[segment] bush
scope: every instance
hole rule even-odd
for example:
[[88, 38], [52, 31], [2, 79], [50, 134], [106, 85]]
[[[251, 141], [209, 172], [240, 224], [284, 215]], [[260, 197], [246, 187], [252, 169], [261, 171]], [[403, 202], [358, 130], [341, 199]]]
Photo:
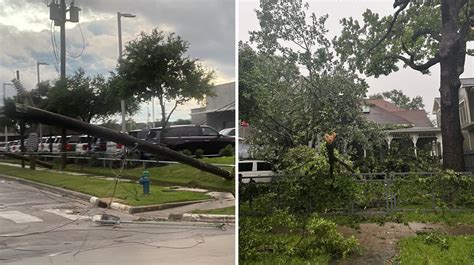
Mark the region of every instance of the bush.
[[336, 224], [331, 221], [321, 218], [315, 215], [305, 218], [298, 218], [295, 215], [289, 214], [287, 210], [277, 210], [273, 214], [263, 217], [256, 217], [242, 216], [240, 221], [239, 234], [239, 259], [244, 264], [248, 262], [265, 260], [269, 257], [277, 259], [280, 257], [287, 260], [291, 260], [295, 258], [302, 258], [309, 261], [322, 257], [329, 257], [330, 259], [345, 258], [357, 251], [358, 247], [357, 240], [353, 237], [346, 239], [336, 231]]
[[189, 150], [187, 149], [185, 149], [179, 152], [182, 154], [188, 156], [192, 156], [192, 152]]
[[203, 158], [204, 150], [200, 149], [196, 149], [195, 152], [195, 158], [199, 159]]
[[229, 144], [230, 145], [228, 145], [224, 148], [219, 151], [219, 155], [222, 156], [234, 156], [235, 152], [234, 148], [233, 146]]

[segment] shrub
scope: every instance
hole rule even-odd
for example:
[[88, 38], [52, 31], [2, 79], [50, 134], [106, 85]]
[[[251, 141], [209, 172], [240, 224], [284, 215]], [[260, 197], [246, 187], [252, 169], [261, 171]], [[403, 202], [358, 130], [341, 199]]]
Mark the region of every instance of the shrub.
[[224, 148], [219, 151], [219, 155], [222, 156], [233, 156], [235, 153], [234, 147], [233, 146], [229, 144], [230, 145], [228, 145]]
[[288, 210], [277, 210], [273, 214], [263, 217], [256, 217], [242, 216], [240, 221], [239, 234], [239, 253], [241, 262], [261, 261], [270, 256], [291, 260], [294, 258], [302, 258], [308, 261], [312, 260], [318, 257], [326, 256], [334, 259], [343, 257], [345, 258], [357, 251], [358, 247], [357, 240], [353, 237], [346, 239], [337, 232], [335, 223], [314, 215], [303, 219], [289, 213]]
[[195, 158], [199, 159], [203, 158], [204, 150], [202, 149], [196, 149], [195, 152]]
[[183, 150], [179, 152], [182, 153], [184, 155], [188, 156], [192, 156], [192, 152], [190, 150], [186, 149]]

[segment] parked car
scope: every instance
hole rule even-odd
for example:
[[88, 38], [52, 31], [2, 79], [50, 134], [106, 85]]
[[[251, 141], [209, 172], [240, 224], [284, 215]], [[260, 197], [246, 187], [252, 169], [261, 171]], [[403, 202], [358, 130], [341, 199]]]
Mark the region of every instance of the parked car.
[[243, 161], [239, 161], [238, 166], [238, 172], [239, 182], [245, 183], [254, 182], [266, 183], [274, 181], [275, 177], [275, 173], [272, 169], [272, 165], [269, 162], [261, 160], [245, 160]]
[[223, 130], [219, 131], [219, 134], [229, 136], [233, 136], [237, 135], [235, 133], [235, 128], [224, 128], [226, 129], [221, 129]]
[[124, 147], [123, 144], [116, 143], [112, 141], [109, 141], [103, 138], [98, 137], [94, 137], [92, 141], [92, 145], [91, 150], [94, 152], [103, 152], [108, 154], [112, 154], [123, 151]]
[[[66, 152], [75, 152], [76, 150], [76, 144], [78, 141], [77, 136], [74, 136], [74, 137], [71, 141], [71, 137], [73, 136], [68, 136], [66, 138]], [[57, 153], [61, 152], [61, 145], [62, 143], [61, 138], [63, 137], [57, 135], [52, 145], [52, 149], [53, 153]]]
[[9, 152], [10, 143], [8, 142], [0, 142], [0, 151], [3, 152]]
[[51, 136], [52, 137], [42, 137], [41, 141], [42, 142], [38, 143], [38, 152], [51, 152], [50, 148], [50, 144], [54, 143], [55, 137]]
[[75, 152], [79, 154], [83, 154], [88, 153], [90, 149], [91, 137], [90, 137], [86, 135], [74, 135], [69, 138], [67, 142], [67, 151]]
[[218, 131], [211, 127], [206, 125], [178, 125], [165, 128], [164, 133], [164, 137], [161, 136], [163, 129], [161, 127], [149, 129], [148, 140], [155, 144], [160, 144], [176, 151], [188, 150], [193, 153], [198, 149], [202, 149], [206, 155], [213, 154], [218, 154], [220, 150], [229, 145], [235, 146], [235, 138], [229, 136], [221, 135]]
[[10, 143], [10, 152], [15, 153], [21, 152], [21, 145], [20, 140], [16, 140], [11, 142]]

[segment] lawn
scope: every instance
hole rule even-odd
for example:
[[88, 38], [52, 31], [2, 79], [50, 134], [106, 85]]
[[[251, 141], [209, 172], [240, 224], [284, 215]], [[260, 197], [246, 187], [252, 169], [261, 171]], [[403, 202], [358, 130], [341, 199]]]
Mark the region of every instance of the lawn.
[[[10, 166], [0, 165], [0, 174], [12, 176], [30, 180], [71, 190], [81, 192], [102, 198], [112, 196], [114, 188], [115, 181], [113, 181], [84, 176], [74, 176], [66, 174], [48, 172], [46, 171], [33, 171], [29, 169], [24, 169]], [[150, 186], [151, 191], [150, 195], [143, 195], [141, 185], [134, 183], [119, 182], [114, 197], [122, 199], [124, 203], [132, 206], [136, 206], [158, 204], [174, 202], [209, 199], [209, 197], [202, 193], [183, 191], [172, 191], [165, 187], [157, 185]]]
[[[224, 191], [233, 192], [235, 188], [235, 184], [234, 180], [226, 180], [222, 178], [206, 172], [204, 172], [189, 166], [181, 164], [173, 164], [157, 167], [153, 167], [146, 169], [149, 171], [151, 180], [156, 184], [167, 185], [177, 185], [189, 187], [194, 187], [217, 191]], [[118, 171], [117, 169], [111, 170], [111, 168], [95, 167], [82, 167], [79, 165], [69, 164], [66, 170], [71, 171], [94, 174], [104, 176], [110, 176], [115, 177], [115, 173]], [[214, 164], [221, 164], [234, 165], [235, 161], [235, 157], [216, 157], [214, 158], [205, 158], [201, 161]], [[142, 174], [143, 168], [141, 167], [130, 169], [124, 169], [122, 173], [123, 177], [137, 180]], [[233, 167], [222, 167], [227, 170], [233, 170]]]
[[430, 212], [410, 211], [393, 213], [386, 215], [373, 215], [369, 216], [357, 215], [322, 215], [325, 217], [339, 225], [343, 225], [357, 228], [362, 223], [375, 223], [382, 224], [387, 222], [404, 223], [415, 222], [428, 223], [454, 225], [462, 224], [469, 225], [474, 225], [474, 211], [472, 210], [462, 212], [444, 212], [446, 213], [438, 212], [439, 213]]
[[428, 234], [402, 239], [399, 244], [400, 248], [400, 253], [398, 259], [401, 264], [411, 264], [415, 265], [422, 264], [474, 264], [474, 235], [464, 236], [449, 236], [432, 233]]
[[196, 210], [191, 213], [200, 214], [207, 214], [226, 215], [235, 215], [235, 207], [233, 206], [229, 207], [221, 208], [206, 210]]

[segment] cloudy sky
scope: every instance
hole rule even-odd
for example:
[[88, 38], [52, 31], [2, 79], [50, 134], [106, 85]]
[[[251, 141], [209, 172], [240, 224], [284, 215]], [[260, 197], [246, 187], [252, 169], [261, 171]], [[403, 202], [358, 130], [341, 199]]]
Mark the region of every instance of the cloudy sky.
[[[388, 76], [382, 76], [377, 79], [373, 78], [368, 78], [367, 80], [370, 86], [368, 94], [372, 94], [387, 91], [394, 89], [400, 89], [408, 96], [413, 97], [419, 95], [423, 97], [426, 111], [431, 112], [435, 96], [439, 98], [439, 65], [432, 68], [431, 75], [424, 75], [414, 70], [401, 68], [401, 70]], [[346, 17], [353, 17], [358, 19], [362, 18], [362, 14], [367, 8], [382, 15], [393, 14], [394, 10], [392, 6], [394, 0], [310, 0], [310, 11], [319, 16], [326, 14], [330, 15], [326, 24], [331, 38], [337, 35], [342, 28], [339, 23], [340, 19]], [[257, 0], [240, 0], [239, 5], [239, 39], [245, 41], [249, 39], [248, 31], [253, 30], [259, 30], [259, 25], [254, 10], [260, 7]], [[474, 57], [468, 57], [465, 66], [465, 71], [462, 77], [474, 77]], [[474, 49], [474, 43], [470, 43], [469, 47]]]
[[[117, 21], [117, 12], [132, 13], [137, 18], [122, 18], [122, 35], [124, 47], [128, 41], [136, 38], [141, 31], [150, 32], [155, 27], [167, 32], [174, 32], [190, 42], [189, 55], [202, 61], [204, 65], [216, 71], [215, 84], [235, 81], [235, 7], [233, 0], [100, 0], [76, 0], [75, 4], [81, 8], [80, 24], [68, 22], [66, 34], [67, 42], [67, 74], [71, 74], [82, 66], [89, 75], [105, 74], [115, 69], [118, 56]], [[28, 90], [35, 87], [37, 80], [36, 61], [50, 63], [45, 66], [40, 66], [41, 80], [53, 80], [58, 78], [59, 65], [53, 51], [54, 38], [59, 48], [59, 27], [52, 27], [47, 4], [51, 0], [0, 0], [0, 82], [9, 82], [15, 75], [15, 70], [20, 70], [20, 78]], [[198, 105], [194, 102], [177, 109], [172, 119], [189, 118], [189, 109]], [[148, 106], [144, 105], [141, 112], [135, 116], [138, 122], [146, 121]], [[14, 93], [13, 88], [7, 87], [7, 97]], [[84, 44], [85, 48], [80, 57], [76, 58], [81, 52]], [[155, 117], [159, 117], [157, 106]], [[66, 0], [67, 5], [72, 0]]]

